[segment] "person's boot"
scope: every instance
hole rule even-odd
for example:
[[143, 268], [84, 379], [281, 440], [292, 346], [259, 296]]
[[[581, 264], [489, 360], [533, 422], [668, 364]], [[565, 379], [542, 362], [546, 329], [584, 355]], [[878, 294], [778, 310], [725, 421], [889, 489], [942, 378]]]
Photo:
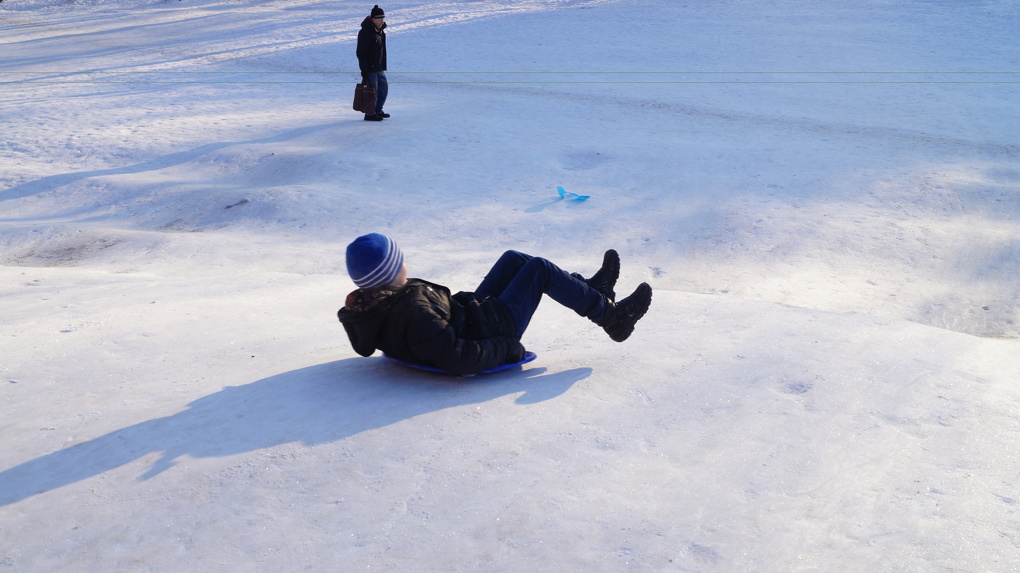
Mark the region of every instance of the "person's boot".
[[636, 322], [642, 318], [649, 308], [652, 296], [652, 288], [646, 283], [641, 283], [631, 295], [615, 303], [607, 299], [603, 317], [595, 323], [604, 329], [613, 341], [622, 342], [628, 338], [633, 332]]
[[615, 301], [615, 293], [614, 289], [620, 273], [620, 258], [616, 250], [610, 249], [605, 252], [602, 267], [592, 277], [584, 280], [588, 285], [605, 296], [608, 301]]

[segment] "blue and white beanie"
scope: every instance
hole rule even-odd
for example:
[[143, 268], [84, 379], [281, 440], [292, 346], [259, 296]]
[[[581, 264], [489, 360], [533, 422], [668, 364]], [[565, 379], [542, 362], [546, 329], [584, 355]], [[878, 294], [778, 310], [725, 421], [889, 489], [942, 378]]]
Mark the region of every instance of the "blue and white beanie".
[[404, 262], [403, 254], [393, 240], [376, 232], [356, 238], [347, 248], [346, 255], [346, 262], [349, 275], [358, 287], [364, 289], [371, 289], [391, 283], [398, 277]]

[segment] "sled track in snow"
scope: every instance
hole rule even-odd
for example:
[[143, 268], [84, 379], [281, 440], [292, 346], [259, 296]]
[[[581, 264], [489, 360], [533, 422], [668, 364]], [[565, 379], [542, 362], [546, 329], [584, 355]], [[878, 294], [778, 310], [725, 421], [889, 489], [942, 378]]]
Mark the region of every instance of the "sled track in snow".
[[631, 99], [566, 91], [558, 91], [537, 87], [510, 86], [497, 84], [464, 83], [454, 86], [460, 89], [547, 99], [564, 99], [579, 103], [618, 107], [661, 114], [668, 113], [680, 116], [722, 121], [779, 130], [821, 134], [827, 136], [908, 143], [949, 152], [966, 152], [1007, 159], [1020, 159], [1020, 146], [993, 142], [981, 142], [957, 138], [945, 137], [917, 131], [825, 122], [813, 119], [762, 115], [705, 106], [651, 100]]

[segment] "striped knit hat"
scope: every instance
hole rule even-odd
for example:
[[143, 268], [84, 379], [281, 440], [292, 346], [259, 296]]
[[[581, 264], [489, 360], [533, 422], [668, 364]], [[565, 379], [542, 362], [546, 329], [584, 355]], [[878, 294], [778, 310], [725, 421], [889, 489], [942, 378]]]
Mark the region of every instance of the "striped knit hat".
[[389, 284], [397, 278], [403, 265], [404, 258], [402, 253], [394, 241], [386, 236], [376, 233], [371, 233], [358, 238], [347, 247], [346, 260], [349, 275], [358, 287], [364, 289], [369, 289]]

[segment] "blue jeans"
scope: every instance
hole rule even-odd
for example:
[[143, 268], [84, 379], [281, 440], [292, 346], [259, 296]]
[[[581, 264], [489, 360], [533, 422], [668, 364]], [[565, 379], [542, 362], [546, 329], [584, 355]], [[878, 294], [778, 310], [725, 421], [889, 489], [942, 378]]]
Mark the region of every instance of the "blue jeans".
[[522, 337], [544, 294], [548, 294], [553, 300], [583, 316], [593, 320], [601, 319], [604, 311], [606, 299], [602, 294], [590, 287], [581, 275], [564, 271], [548, 260], [515, 251], [507, 251], [502, 255], [483, 280], [475, 292], [478, 297], [493, 297], [504, 303], [510, 310], [514, 318], [518, 340]]
[[384, 72], [379, 72], [375, 73], [362, 74], [363, 81], [376, 89], [376, 103], [375, 114], [382, 113], [388, 92], [388, 83]]

